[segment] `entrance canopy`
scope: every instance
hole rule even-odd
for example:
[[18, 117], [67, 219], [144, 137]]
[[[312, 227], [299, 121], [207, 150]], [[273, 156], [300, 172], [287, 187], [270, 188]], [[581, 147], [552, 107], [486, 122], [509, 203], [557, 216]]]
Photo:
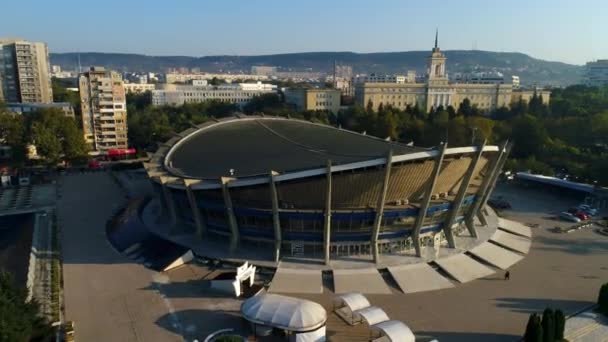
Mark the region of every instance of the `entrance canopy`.
[[325, 309], [319, 304], [314, 302], [291, 297], [273, 294], [260, 294], [246, 300], [241, 306], [241, 312], [244, 318], [253, 323], [277, 328], [295, 332], [304, 332], [313, 331], [325, 325], [327, 317]]
[[389, 320], [373, 325], [371, 328], [374, 330], [381, 332], [381, 334], [387, 337], [390, 341], [395, 342], [415, 342], [415, 336], [409, 327], [400, 321], [394, 320]]

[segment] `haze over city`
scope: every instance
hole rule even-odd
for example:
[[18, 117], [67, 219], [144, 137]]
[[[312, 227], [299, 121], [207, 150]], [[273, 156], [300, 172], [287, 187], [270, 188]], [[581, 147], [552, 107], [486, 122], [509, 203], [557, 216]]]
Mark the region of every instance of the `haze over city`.
[[[468, 50], [473, 48], [491, 51], [523, 52], [540, 59], [579, 64], [608, 55], [608, 46], [605, 42], [608, 26], [605, 16], [608, 11], [608, 2], [600, 0], [569, 1], [565, 0], [522, 0], [491, 2], [480, 0], [448, 1], [407, 1], [391, 0], [369, 1], [273, 1], [184, 1], [170, 2], [155, 0], [145, 2], [109, 0], [94, 10], [81, 2], [66, 0], [51, 1], [10, 1], [2, 5], [4, 13], [27, 13], [28, 20], [23, 20], [22, 15], [5, 15], [0, 24], [0, 34], [19, 32], [22, 38], [47, 42], [54, 52], [116, 52], [155, 55], [249, 55], [320, 51], [380, 52], [393, 51], [428, 50], [435, 28], [439, 28], [443, 50]], [[101, 23], [96, 18], [103, 18], [111, 23], [100, 30]]]

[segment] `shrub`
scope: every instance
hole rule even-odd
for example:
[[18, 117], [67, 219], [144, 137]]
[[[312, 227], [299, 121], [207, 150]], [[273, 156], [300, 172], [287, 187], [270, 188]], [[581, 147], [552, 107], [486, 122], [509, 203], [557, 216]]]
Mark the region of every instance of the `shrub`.
[[543, 342], [555, 342], [555, 330], [554, 313], [552, 309], [546, 308], [543, 313], [542, 318]]
[[564, 339], [565, 323], [565, 316], [562, 310], [558, 309], [555, 312], [555, 336], [554, 336], [556, 341], [561, 341]]
[[599, 310], [604, 314], [608, 315], [608, 283], [605, 283], [600, 289], [598, 299]]
[[540, 318], [536, 313], [530, 315], [526, 329], [524, 337], [524, 342], [542, 342], [543, 331]]

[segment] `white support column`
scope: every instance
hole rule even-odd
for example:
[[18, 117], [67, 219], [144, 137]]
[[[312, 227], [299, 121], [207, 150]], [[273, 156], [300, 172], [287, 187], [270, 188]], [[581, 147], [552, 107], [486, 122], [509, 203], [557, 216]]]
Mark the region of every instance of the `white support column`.
[[[468, 168], [461, 182], [461, 184], [457, 194], [452, 203], [452, 207], [444, 224], [443, 230], [444, 232], [450, 248], [455, 248], [455, 244], [453, 236], [452, 227], [456, 219], [465, 196], [474, 172], [483, 153], [486, 141], [484, 140], [479, 146], [476, 154], [472, 159]], [[476, 237], [477, 233], [472, 226], [473, 230], [469, 230], [470, 235]], [[467, 226], [468, 229], [472, 228]]]
[[183, 179], [184, 186], [185, 186], [188, 199], [191, 209], [196, 228], [196, 235], [201, 238], [205, 236], [207, 232], [207, 228], [204, 220], [199, 209], [195, 194], [192, 186], [201, 182], [200, 180], [192, 179]]
[[240, 238], [238, 226], [235, 214], [233, 208], [229, 190], [228, 183], [234, 179], [226, 177], [221, 177], [220, 179], [222, 186], [222, 190], [224, 201], [225, 208], [231, 234], [230, 243], [230, 253], [234, 252], [238, 246]]
[[442, 144], [439, 148], [439, 152], [436, 158], [433, 170], [427, 182], [426, 188], [423, 200], [420, 204], [419, 212], [414, 225], [413, 240], [414, 246], [416, 251], [416, 255], [419, 257], [421, 256], [420, 233], [427, 212], [437, 179], [439, 175], [443, 161], [445, 153], [447, 149], [447, 142]]
[[[477, 213], [478, 212], [493, 175], [497, 172], [498, 167], [506, 147], [507, 141], [499, 146], [499, 150], [496, 155], [493, 159], [488, 165], [487, 171], [477, 192], [473, 204], [468, 212], [465, 217], [465, 223], [467, 227], [470, 232], [476, 232], [474, 224], [474, 218]], [[483, 226], [487, 223], [482, 222]]]
[[375, 264], [379, 262], [379, 258], [378, 239], [382, 221], [388, 186], [389, 182], [392, 163], [392, 150], [389, 150], [386, 160], [384, 178], [381, 194], [379, 196], [376, 209], [376, 214], [372, 234], [372, 250]]
[[282, 241], [282, 233], [280, 223], [279, 211], [278, 196], [276, 188], [275, 177], [279, 174], [275, 171], [271, 171], [269, 177], [270, 191], [272, 206], [272, 217], [274, 233], [275, 241], [274, 258], [275, 262], [279, 262], [280, 258], [280, 252]]
[[327, 266], [330, 262], [331, 226], [331, 205], [332, 189], [331, 160], [327, 160], [326, 171], [326, 194], [325, 199], [326, 199], [324, 223], [324, 262]]
[[498, 179], [510, 152], [512, 147], [512, 143], [507, 143], [507, 144], [503, 153], [500, 161], [492, 178], [489, 183], [488, 189], [485, 192], [478, 210], [478, 217], [480, 217], [480, 221], [484, 222], [485, 226], [487, 223], [484, 216], [482, 215], [482, 211], [485, 207], [486, 203], [494, 189]]

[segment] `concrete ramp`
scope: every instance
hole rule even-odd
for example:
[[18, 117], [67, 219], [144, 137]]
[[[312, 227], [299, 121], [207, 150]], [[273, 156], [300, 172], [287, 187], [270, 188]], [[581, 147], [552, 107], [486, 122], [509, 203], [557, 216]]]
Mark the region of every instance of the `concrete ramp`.
[[522, 255], [512, 252], [504, 248], [489, 242], [486, 242], [468, 251], [471, 252], [470, 253], [494, 266], [504, 270], [508, 269], [509, 267], [523, 259]]
[[191, 250], [188, 250], [187, 252], [180, 257], [175, 260], [163, 269], [163, 271], [167, 271], [183, 265], [189, 262], [194, 258], [193, 254]]
[[387, 267], [390, 273], [404, 293], [411, 293], [436, 290], [446, 288], [453, 287], [453, 284], [434, 269], [426, 263], [417, 263], [419, 264], [403, 265]]
[[355, 292], [370, 294], [390, 294], [392, 293], [388, 286], [376, 268], [367, 268], [365, 269], [336, 269], [332, 270], [334, 283], [334, 292], [338, 294], [344, 293]]
[[509, 233], [499, 230], [498, 229], [490, 239], [498, 244], [521, 253], [527, 254], [529, 251], [532, 242], [528, 239], [514, 234]]
[[498, 218], [498, 227], [504, 230], [514, 234], [520, 235], [531, 239], [532, 235], [530, 227], [528, 227], [518, 222], [501, 218]]
[[444, 271], [457, 280], [462, 283], [464, 283], [483, 277], [493, 274], [494, 270], [478, 262], [472, 258], [464, 254], [457, 254], [449, 257], [437, 259], [435, 261]]
[[271, 283], [269, 290], [269, 292], [278, 293], [304, 293], [319, 294], [323, 292], [322, 277], [321, 270], [310, 270], [287, 268], [283, 268], [279, 267], [276, 271]]

